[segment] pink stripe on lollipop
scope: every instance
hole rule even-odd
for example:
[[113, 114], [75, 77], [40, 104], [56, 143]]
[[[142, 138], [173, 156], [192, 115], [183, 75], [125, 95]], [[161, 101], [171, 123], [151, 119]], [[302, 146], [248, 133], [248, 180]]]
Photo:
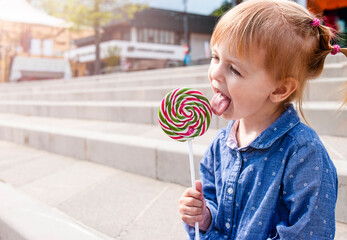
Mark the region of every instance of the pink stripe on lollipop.
[[199, 91], [191, 90], [189, 91], [187, 91], [186, 94], [197, 95], [202, 95]]
[[180, 135], [185, 136], [189, 136], [193, 134], [194, 132], [194, 128], [193, 128], [189, 126], [187, 132], [185, 133], [180, 133]]

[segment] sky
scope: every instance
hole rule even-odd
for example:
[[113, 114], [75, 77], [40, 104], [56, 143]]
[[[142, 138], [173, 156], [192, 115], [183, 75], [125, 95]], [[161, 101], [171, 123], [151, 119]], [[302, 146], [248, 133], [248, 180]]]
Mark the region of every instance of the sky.
[[[200, 14], [204, 15], [208, 15], [216, 9], [221, 6], [221, 5], [224, 0], [187, 0], [187, 12], [192, 13]], [[133, 2], [147, 3], [151, 7], [159, 8], [177, 11], [182, 11], [184, 10], [184, 6], [183, 1], [185, 0], [133, 0]]]

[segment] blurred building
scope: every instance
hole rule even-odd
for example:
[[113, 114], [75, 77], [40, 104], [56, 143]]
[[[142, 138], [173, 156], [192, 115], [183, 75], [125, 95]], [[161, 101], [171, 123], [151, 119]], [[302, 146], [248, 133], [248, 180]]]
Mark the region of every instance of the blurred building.
[[[185, 13], [160, 9], [151, 8], [148, 8], [136, 13], [133, 19], [129, 19], [125, 21], [117, 20], [110, 23], [103, 27], [102, 41], [101, 46], [101, 59], [103, 59], [103, 72], [142, 70], [178, 66], [183, 65], [184, 53], [184, 19]], [[188, 23], [188, 37], [190, 48], [190, 54], [193, 64], [207, 63], [209, 56], [208, 44], [215, 25], [217, 20], [216, 17], [201, 15], [187, 13]], [[87, 71], [92, 75], [95, 58], [94, 36], [74, 40], [75, 48], [67, 53], [72, 60], [77, 64], [84, 65]], [[120, 60], [115, 62], [118, 67], [108, 66], [106, 60], [113, 57]], [[80, 75], [77, 72], [73, 75]]]
[[64, 52], [70, 49], [70, 45], [71, 41], [75, 36], [69, 32], [65, 21], [48, 15], [43, 12], [36, 9], [24, 0], [0, 0], [0, 55], [1, 59], [0, 66], [0, 82], [13, 81], [21, 81], [47, 79], [70, 77], [71, 73], [69, 61], [64, 58]]

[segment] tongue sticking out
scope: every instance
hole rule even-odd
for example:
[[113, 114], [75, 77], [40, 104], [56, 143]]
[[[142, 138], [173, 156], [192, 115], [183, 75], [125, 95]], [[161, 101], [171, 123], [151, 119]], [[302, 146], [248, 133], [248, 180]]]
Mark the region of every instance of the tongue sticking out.
[[221, 93], [218, 93], [214, 95], [214, 96], [211, 100], [211, 107], [214, 114], [219, 116], [223, 114], [224, 111], [228, 108], [231, 101], [230, 99]]

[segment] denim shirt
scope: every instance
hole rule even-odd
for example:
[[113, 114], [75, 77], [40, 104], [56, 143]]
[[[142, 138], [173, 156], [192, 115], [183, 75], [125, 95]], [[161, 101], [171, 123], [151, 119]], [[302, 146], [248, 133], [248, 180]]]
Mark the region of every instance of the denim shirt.
[[[207, 206], [211, 212], [212, 220], [210, 225], [206, 232], [200, 231], [200, 239], [214, 240], [219, 239], [255, 240], [278, 239], [286, 240], [313, 239], [334, 239], [335, 231], [335, 208], [338, 187], [336, 170], [326, 150], [316, 133], [310, 128], [301, 122], [293, 106], [289, 105], [285, 112], [268, 128], [257, 137], [249, 146], [241, 148], [236, 147], [232, 148], [226, 145], [234, 121], [230, 122], [227, 128], [220, 130], [216, 137], [206, 152], [200, 164], [200, 175]], [[184, 224], [190, 239], [194, 240], [194, 228]]]

